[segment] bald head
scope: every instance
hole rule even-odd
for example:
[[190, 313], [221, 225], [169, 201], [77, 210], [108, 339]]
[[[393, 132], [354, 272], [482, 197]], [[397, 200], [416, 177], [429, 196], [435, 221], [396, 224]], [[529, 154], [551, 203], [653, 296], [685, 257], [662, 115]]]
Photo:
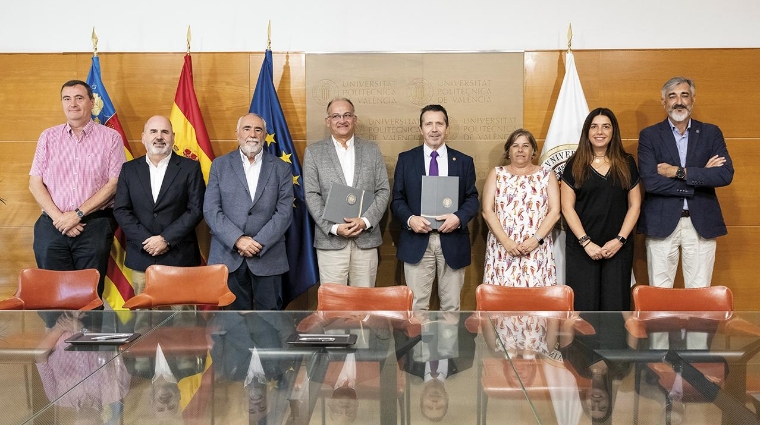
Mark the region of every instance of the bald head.
[[156, 164], [161, 160], [170, 155], [174, 144], [174, 134], [171, 122], [166, 118], [162, 116], [153, 116], [146, 122], [142, 136], [142, 142], [145, 146], [148, 157], [152, 163]]

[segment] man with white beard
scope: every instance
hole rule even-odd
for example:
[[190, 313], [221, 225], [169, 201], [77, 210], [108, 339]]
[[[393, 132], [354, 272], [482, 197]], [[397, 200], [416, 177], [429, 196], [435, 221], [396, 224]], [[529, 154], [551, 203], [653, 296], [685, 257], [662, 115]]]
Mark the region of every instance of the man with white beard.
[[232, 310], [282, 310], [282, 274], [289, 270], [285, 241], [285, 234], [291, 222], [293, 209], [293, 177], [289, 164], [264, 150], [267, 134], [266, 123], [259, 115], [251, 113], [239, 118], [236, 132], [239, 148], [214, 160], [211, 167], [203, 211], [212, 235], [208, 264], [225, 264], [229, 270], [228, 287], [237, 299], [228, 307]]
[[640, 174], [646, 192], [643, 202], [637, 230], [646, 235], [647, 259], [650, 286], [673, 287], [680, 251], [685, 287], [710, 287], [716, 249], [716, 238], [727, 233], [715, 189], [731, 183], [734, 171], [722, 132], [717, 126], [692, 119], [691, 115], [695, 99], [695, 86], [692, 80], [682, 77], [674, 77], [667, 81], [661, 89], [661, 102], [668, 116], [664, 121], [642, 130], [639, 138], [638, 155]]
[[171, 122], [163, 116], [153, 116], [146, 122], [142, 136], [142, 142], [146, 149], [146, 155], [125, 163], [119, 176], [114, 203], [114, 216], [124, 232], [127, 240], [125, 265], [132, 270], [132, 277], [136, 295], [141, 293], [145, 285], [145, 269], [152, 264], [175, 266], [199, 266], [201, 261], [195, 228], [201, 220], [205, 186], [199, 162], [173, 153], [174, 134]]

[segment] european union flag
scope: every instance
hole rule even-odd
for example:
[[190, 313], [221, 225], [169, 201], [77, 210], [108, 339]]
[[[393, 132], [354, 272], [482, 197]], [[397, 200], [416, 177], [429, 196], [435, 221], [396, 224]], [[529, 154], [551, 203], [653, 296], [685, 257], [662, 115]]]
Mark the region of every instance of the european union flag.
[[291, 164], [294, 188], [293, 216], [291, 225], [286, 234], [287, 255], [290, 269], [283, 280], [283, 299], [285, 306], [318, 282], [318, 272], [315, 249], [313, 247], [314, 223], [308, 212], [305, 202], [305, 195], [302, 183], [302, 169], [273, 83], [273, 63], [271, 50], [267, 48], [249, 111], [259, 115], [266, 121], [267, 127], [266, 149], [270, 153]]

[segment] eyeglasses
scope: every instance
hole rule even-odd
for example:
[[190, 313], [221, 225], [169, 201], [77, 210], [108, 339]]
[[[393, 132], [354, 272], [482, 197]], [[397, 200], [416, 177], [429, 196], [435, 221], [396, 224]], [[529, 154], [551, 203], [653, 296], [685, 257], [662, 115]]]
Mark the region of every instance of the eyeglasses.
[[334, 121], [338, 121], [342, 118], [346, 120], [350, 120], [356, 116], [352, 113], [348, 113], [348, 112], [341, 115], [342, 114], [333, 114], [328, 116], [328, 118]]

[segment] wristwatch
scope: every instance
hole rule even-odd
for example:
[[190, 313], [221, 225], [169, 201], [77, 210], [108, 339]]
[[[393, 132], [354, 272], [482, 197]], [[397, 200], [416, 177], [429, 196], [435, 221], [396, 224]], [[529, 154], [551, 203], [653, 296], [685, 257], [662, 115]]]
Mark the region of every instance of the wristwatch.
[[534, 235], [534, 239], [535, 237], [536, 239], [537, 240], [539, 245], [543, 245], [544, 243], [544, 239], [542, 238], [540, 238], [536, 235]]
[[77, 215], [80, 219], [84, 217], [84, 213], [78, 208], [76, 209], [75, 210], [75, 211]]
[[684, 168], [679, 166], [675, 174], [675, 177], [678, 179], [685, 180], [686, 176]]
[[619, 234], [616, 238], [617, 240], [621, 242], [624, 246], [627, 240], [626, 238], [620, 235]]

